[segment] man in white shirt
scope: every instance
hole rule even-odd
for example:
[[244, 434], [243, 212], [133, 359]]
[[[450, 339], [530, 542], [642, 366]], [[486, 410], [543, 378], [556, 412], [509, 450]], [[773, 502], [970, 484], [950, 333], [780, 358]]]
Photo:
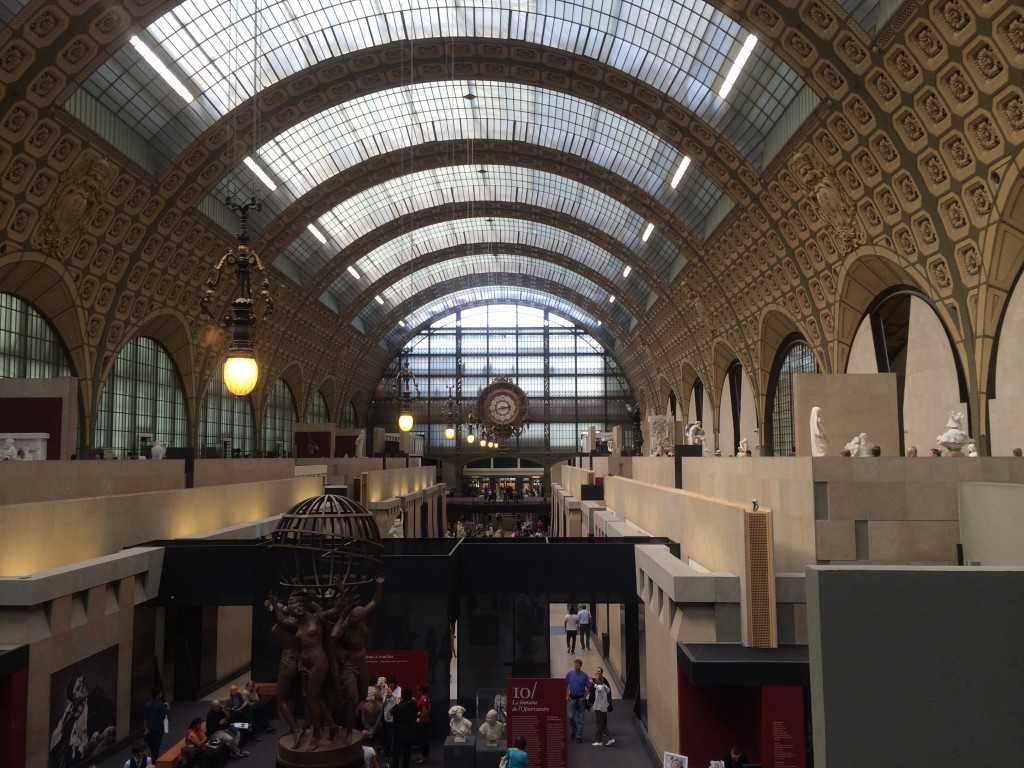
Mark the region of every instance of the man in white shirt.
[[579, 635], [580, 645], [583, 650], [590, 650], [590, 638], [591, 614], [584, 603], [581, 607], [577, 615], [579, 624]]
[[579, 621], [578, 614], [571, 611], [565, 615], [564, 626], [566, 637], [567, 652], [570, 654], [575, 653], [577, 636], [579, 628]]

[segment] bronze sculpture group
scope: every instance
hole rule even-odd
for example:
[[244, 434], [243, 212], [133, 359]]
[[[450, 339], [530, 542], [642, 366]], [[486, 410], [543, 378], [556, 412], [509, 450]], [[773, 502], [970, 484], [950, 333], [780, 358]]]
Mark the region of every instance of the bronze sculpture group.
[[[369, 687], [369, 675], [366, 657], [366, 644], [369, 632], [365, 619], [381, 602], [384, 576], [377, 576], [375, 593], [369, 604], [359, 605], [354, 595], [338, 585], [334, 591], [337, 595], [334, 605], [326, 609], [319, 605], [313, 592], [307, 589], [294, 589], [283, 606], [274, 594], [270, 594], [264, 604], [276, 621], [271, 632], [281, 645], [281, 657], [277, 679], [277, 698], [279, 715], [289, 727], [289, 733], [282, 737], [282, 745], [297, 750], [306, 732], [311, 732], [306, 751], [319, 749], [326, 727], [328, 741], [333, 741], [341, 729], [351, 731], [357, 728], [357, 707]], [[301, 728], [295, 718], [292, 693], [297, 678], [301, 678], [307, 713], [305, 722]], [[292, 745], [284, 743], [289, 735], [293, 737]]]

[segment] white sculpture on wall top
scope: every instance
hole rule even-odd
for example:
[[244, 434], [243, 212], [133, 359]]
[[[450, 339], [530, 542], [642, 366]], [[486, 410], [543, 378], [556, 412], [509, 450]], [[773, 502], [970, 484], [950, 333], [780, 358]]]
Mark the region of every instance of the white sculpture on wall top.
[[687, 432], [687, 444], [692, 445], [698, 445], [703, 446], [705, 441], [705, 430], [702, 428], [700, 419], [688, 427]]
[[389, 531], [389, 538], [404, 538], [404, 528], [403, 517], [400, 513], [395, 519], [392, 524]]
[[13, 438], [6, 438], [2, 449], [0, 449], [0, 460], [17, 460], [18, 449]]
[[977, 457], [980, 455], [974, 443], [971, 443], [966, 446], [966, 456], [971, 457]]
[[851, 456], [858, 457], [870, 457], [871, 451], [873, 444], [866, 433], [861, 433], [853, 438], [845, 445], [845, 450], [849, 452]]
[[674, 422], [669, 416], [655, 415], [648, 415], [648, 421], [650, 432], [651, 447], [650, 456], [666, 456], [672, 454], [673, 444], [671, 434]]
[[[810, 433], [811, 457], [822, 457], [828, 454], [829, 439], [825, 430], [821, 416], [821, 408], [816, 406], [811, 409], [810, 424]], [[851, 455], [855, 455], [851, 450]]]
[[355, 442], [355, 458], [365, 458], [365, 448], [366, 430], [364, 429], [357, 434]]
[[743, 457], [747, 456], [748, 452], [750, 451], [749, 440], [745, 437], [740, 439], [737, 449], [737, 456]]
[[936, 442], [947, 449], [949, 456], [963, 456], [962, 447], [967, 444], [972, 443], [972, 439], [963, 427], [964, 413], [954, 411], [950, 411], [946, 426], [947, 430], [936, 438]]
[[165, 458], [166, 452], [166, 444], [157, 440], [152, 446], [150, 450], [152, 460], [161, 460]]

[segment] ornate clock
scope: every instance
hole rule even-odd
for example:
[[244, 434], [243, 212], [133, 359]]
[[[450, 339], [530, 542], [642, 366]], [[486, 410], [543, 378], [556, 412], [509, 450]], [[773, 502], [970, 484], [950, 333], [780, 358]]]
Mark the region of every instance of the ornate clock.
[[526, 393], [507, 377], [499, 376], [494, 378], [490, 384], [480, 391], [477, 398], [476, 409], [480, 422], [491, 429], [498, 438], [506, 439], [514, 435], [519, 435], [529, 422], [529, 401]]

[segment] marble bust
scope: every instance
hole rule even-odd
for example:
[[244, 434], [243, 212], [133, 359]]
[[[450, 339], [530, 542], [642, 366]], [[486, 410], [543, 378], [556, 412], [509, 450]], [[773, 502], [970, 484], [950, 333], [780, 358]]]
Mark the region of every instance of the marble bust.
[[821, 407], [812, 407], [810, 419], [810, 444], [812, 457], [821, 457], [827, 455], [829, 440], [822, 421], [821, 414]]
[[492, 747], [497, 746], [499, 740], [504, 736], [505, 726], [498, 718], [498, 712], [494, 709], [490, 709], [486, 715], [485, 720], [479, 727], [479, 733], [487, 740], [487, 745]]
[[166, 445], [162, 442], [157, 441], [151, 446], [151, 457], [155, 460], [161, 460], [165, 458], [166, 452]]
[[450, 730], [454, 743], [465, 743], [471, 731], [472, 726], [472, 722], [465, 718], [465, 708], [459, 705], [455, 705], [449, 709], [450, 721]]

